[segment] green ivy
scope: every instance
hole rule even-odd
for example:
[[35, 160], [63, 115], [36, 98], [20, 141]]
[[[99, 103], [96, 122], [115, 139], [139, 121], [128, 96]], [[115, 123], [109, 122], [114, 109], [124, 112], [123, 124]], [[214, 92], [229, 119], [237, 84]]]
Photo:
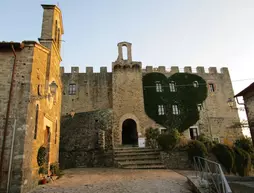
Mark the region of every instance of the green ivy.
[[[191, 126], [195, 124], [199, 119], [199, 112], [196, 104], [202, 104], [207, 96], [207, 88], [205, 80], [201, 77], [194, 74], [184, 73], [176, 73], [168, 78], [162, 73], [147, 73], [143, 78], [143, 84], [144, 102], [146, 114], [157, 123], [171, 130], [176, 128], [181, 132], [187, 129]], [[175, 116], [172, 112], [172, 105], [177, 104], [181, 114]], [[158, 105], [164, 105], [165, 113], [164, 115], [158, 115]], [[156, 92], [156, 81], [159, 81], [162, 86], [163, 92]], [[173, 80], [175, 82], [176, 92], [170, 92], [169, 85]], [[194, 88], [193, 81], [197, 81], [199, 86]]]
[[42, 146], [41, 146], [38, 151], [37, 158], [38, 167], [39, 166], [43, 166], [46, 162], [46, 148]]

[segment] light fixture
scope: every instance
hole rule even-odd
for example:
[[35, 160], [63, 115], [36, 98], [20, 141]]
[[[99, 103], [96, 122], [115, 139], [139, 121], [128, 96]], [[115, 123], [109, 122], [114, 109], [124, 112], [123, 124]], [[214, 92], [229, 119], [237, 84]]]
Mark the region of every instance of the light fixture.
[[234, 104], [234, 102], [232, 98], [228, 98], [227, 103], [230, 108], [232, 108]]
[[71, 117], [73, 118], [75, 114], [75, 111], [72, 109], [70, 112]]
[[50, 93], [53, 95], [57, 94], [56, 93], [56, 89], [57, 91], [58, 85], [54, 82], [56, 81], [52, 81], [50, 85], [49, 84], [50, 89]]

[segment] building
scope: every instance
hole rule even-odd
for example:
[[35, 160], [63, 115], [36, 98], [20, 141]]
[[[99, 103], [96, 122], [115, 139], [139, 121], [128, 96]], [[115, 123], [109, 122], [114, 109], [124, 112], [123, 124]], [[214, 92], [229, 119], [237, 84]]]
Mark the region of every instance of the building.
[[[165, 129], [165, 127], [157, 121], [148, 116], [147, 107], [152, 104], [153, 113], [157, 116], [164, 116], [166, 112], [165, 105], [170, 105], [171, 111], [167, 113], [173, 114], [176, 118], [181, 115], [179, 108], [170, 101], [163, 105], [157, 104], [152, 100], [150, 104], [146, 102], [144, 79], [151, 74], [157, 73], [166, 80], [175, 75], [178, 74], [203, 80], [204, 82], [195, 81], [187, 83], [194, 89], [202, 85], [207, 89], [207, 96], [205, 100], [195, 105], [195, 111], [199, 111], [200, 115], [199, 120], [194, 121], [187, 130], [182, 133], [188, 138], [195, 139], [199, 134], [204, 134], [211, 139], [221, 142], [233, 141], [238, 137], [242, 135], [241, 129], [231, 128], [234, 122], [239, 122], [239, 118], [237, 110], [229, 107], [227, 103], [227, 99], [234, 94], [228, 69], [223, 67], [219, 73], [215, 67], [209, 67], [209, 72], [205, 72], [204, 67], [197, 67], [196, 71], [192, 71], [191, 67], [185, 67], [183, 72], [179, 73], [179, 67], [172, 67], [168, 72], [163, 65], [156, 68], [148, 66], [143, 70], [141, 62], [132, 60], [131, 43], [121, 41], [118, 45], [118, 58], [112, 64], [112, 72], [107, 72], [107, 67], [101, 67], [99, 73], [94, 73], [92, 67], [86, 67], [86, 73], [79, 72], [79, 67], [72, 67], [70, 73], [63, 72], [65, 68], [61, 67], [61, 74], [63, 86], [62, 107], [62, 119], [60, 149], [60, 164], [62, 163], [64, 167], [89, 166], [89, 162], [90, 152], [98, 147], [109, 148], [120, 146], [126, 144], [130, 145], [137, 144], [138, 137], [144, 137], [146, 129], [150, 127], [155, 128]], [[154, 80], [149, 86], [159, 96], [163, 95], [164, 91], [177, 93], [177, 81], [173, 84], [169, 83], [163, 84], [159, 81]], [[127, 47], [127, 58], [123, 58], [123, 47]], [[92, 166], [103, 165], [103, 160], [100, 161]], [[76, 160], [75, 163], [71, 160]]]
[[47, 159], [48, 165], [54, 162], [58, 162], [60, 127], [62, 88], [60, 73], [60, 66], [61, 58], [60, 54], [61, 44], [61, 37], [63, 33], [63, 28], [61, 11], [57, 6], [51, 5], [42, 5], [44, 10], [43, 17], [41, 35], [39, 39], [39, 43], [35, 41], [11, 42], [0, 42], [0, 65], [1, 69], [0, 82], [1, 91], [0, 100], [1, 107], [0, 112], [1, 119], [0, 120], [1, 141], [0, 148], [1, 153], [0, 192], [25, 193], [38, 184], [39, 177], [38, 172], [37, 155], [39, 147], [43, 146], [47, 147]]
[[249, 129], [250, 127], [250, 132], [253, 143], [254, 145], [254, 83], [251, 84], [236, 95], [235, 96], [237, 100], [238, 104], [238, 97], [243, 97], [245, 109], [248, 121]]

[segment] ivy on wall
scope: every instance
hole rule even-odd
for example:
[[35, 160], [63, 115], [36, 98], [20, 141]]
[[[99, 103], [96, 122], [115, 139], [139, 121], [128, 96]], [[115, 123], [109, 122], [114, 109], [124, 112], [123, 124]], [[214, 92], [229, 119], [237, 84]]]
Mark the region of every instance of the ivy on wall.
[[[181, 132], [187, 129], [191, 126], [195, 124], [199, 119], [199, 111], [197, 105], [203, 103], [207, 96], [207, 89], [206, 82], [203, 78], [199, 76], [194, 74], [184, 73], [176, 73], [168, 78], [163, 74], [155, 72], [153, 73], [149, 73], [143, 76], [143, 85], [144, 101], [145, 111], [147, 115], [157, 123], [163, 126], [168, 129], [177, 129]], [[159, 115], [158, 110], [158, 105], [163, 105], [164, 109], [164, 115]], [[173, 114], [172, 105], [177, 105], [179, 112], [177, 115]], [[176, 92], [171, 92], [169, 83], [174, 82], [175, 86]], [[162, 92], [157, 92], [156, 87], [156, 82], [160, 84], [162, 88]], [[194, 86], [194, 82], [198, 83], [196, 88]]]

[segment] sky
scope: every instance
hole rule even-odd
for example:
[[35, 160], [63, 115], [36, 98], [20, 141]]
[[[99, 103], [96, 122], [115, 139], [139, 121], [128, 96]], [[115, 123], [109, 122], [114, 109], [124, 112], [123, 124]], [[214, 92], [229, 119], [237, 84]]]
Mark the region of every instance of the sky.
[[72, 66], [80, 66], [80, 72], [85, 72], [85, 66], [93, 66], [96, 73], [100, 66], [107, 66], [110, 72], [112, 63], [117, 57], [117, 43], [123, 41], [132, 42], [132, 53], [134, 61], [142, 61], [143, 67], [148, 65], [157, 66], [178, 66], [182, 68], [186, 66], [203, 66], [207, 68], [212, 66], [219, 67], [229, 67], [235, 94], [245, 88], [254, 80], [253, 68], [254, 60], [254, 0], [57, 0], [0, 0], [0, 41], [12, 41], [37, 40], [40, 35], [43, 9], [39, 4], [58, 4], [63, 14], [64, 33], [62, 47], [62, 65], [68, 73]]

